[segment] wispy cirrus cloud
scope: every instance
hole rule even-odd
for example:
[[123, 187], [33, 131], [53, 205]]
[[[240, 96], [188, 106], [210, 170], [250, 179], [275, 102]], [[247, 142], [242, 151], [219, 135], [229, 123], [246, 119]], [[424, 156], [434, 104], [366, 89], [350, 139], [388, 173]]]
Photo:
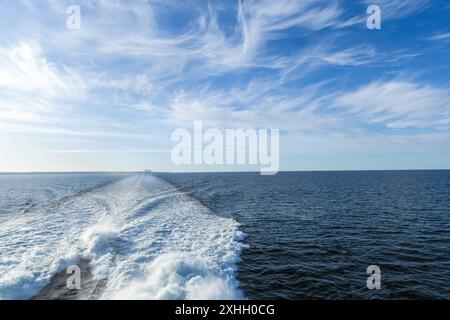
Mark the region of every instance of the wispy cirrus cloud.
[[84, 96], [86, 87], [84, 81], [76, 71], [64, 66], [58, 67], [47, 60], [41, 48], [38, 44], [21, 41], [16, 45], [11, 45], [0, 48], [0, 119], [27, 122], [50, 122], [58, 112], [64, 109], [63, 105], [56, 105], [64, 101], [78, 99]]
[[[358, 4], [362, 4], [366, 8], [371, 5], [375, 5], [379, 6], [381, 11], [382, 21], [390, 21], [405, 18], [422, 12], [428, 8], [433, 1], [427, 0], [360, 0]], [[365, 25], [367, 19], [366, 10], [358, 15], [347, 19], [337, 26], [337, 28], [344, 28], [353, 26], [358, 25]]]
[[450, 90], [416, 83], [392, 80], [385, 82], [375, 82], [339, 96], [335, 101], [336, 106], [343, 108], [349, 113], [357, 116], [363, 121], [370, 123], [379, 123], [393, 129], [412, 128], [448, 129], [450, 122]]
[[0, 86], [5, 90], [33, 94], [38, 94], [44, 97], [52, 98], [56, 96], [69, 98], [78, 97], [83, 94], [84, 86], [83, 80], [75, 71], [65, 66], [59, 68], [47, 60], [40, 45], [21, 41], [16, 45], [0, 48]]
[[374, 48], [369, 46], [362, 46], [360, 47], [354, 47], [340, 51], [324, 55], [321, 59], [329, 64], [333, 64], [343, 66], [356, 66], [368, 64], [377, 62], [378, 58], [378, 54]]
[[[289, 132], [312, 132], [323, 135], [332, 134], [347, 134], [355, 130], [360, 130], [367, 124], [381, 124], [387, 129], [420, 129], [444, 131], [450, 128], [450, 90], [412, 81], [395, 79], [386, 81], [376, 81], [353, 90], [337, 90], [325, 94], [328, 82], [318, 83], [312, 86], [306, 86], [300, 90], [279, 92], [267, 89], [269, 84], [263, 80], [259, 83], [250, 85], [244, 90], [225, 90], [205, 93], [200, 90], [190, 93], [184, 92], [173, 99], [169, 113], [169, 119], [180, 126], [200, 119], [213, 126], [228, 127], [235, 125], [242, 127], [266, 127], [272, 125]], [[368, 128], [367, 132], [373, 129]]]
[[[98, 49], [99, 54], [138, 56], [148, 56], [161, 63], [170, 62], [167, 67], [179, 65], [179, 71], [187, 64], [191, 62], [198, 62], [210, 72], [220, 73], [231, 69], [261, 65], [257, 60], [261, 55], [264, 45], [271, 40], [283, 37], [283, 31], [296, 27], [308, 30], [320, 30], [336, 24], [342, 11], [338, 1], [309, 0], [305, 1], [288, 0], [272, 1], [250, 1], [236, 1], [237, 7], [231, 20], [235, 27], [224, 26], [219, 22], [222, 6], [209, 3], [206, 7], [203, 2], [195, 2], [194, 7], [203, 8], [203, 12], [191, 23], [190, 30], [174, 35], [170, 32], [168, 36], [161, 37], [160, 32], [151, 31], [158, 30], [158, 26], [153, 25], [146, 34], [116, 33], [114, 41], [110, 41], [106, 38], [99, 42]], [[162, 10], [157, 6], [153, 6], [147, 13], [152, 16], [152, 12]], [[89, 35], [96, 38], [102, 32], [98, 30]]]
[[[305, 28], [311, 30], [320, 30], [336, 24], [341, 14], [341, 9], [337, 1], [309, 0], [305, 1], [285, 0], [275, 2], [271, 1], [253, 1], [239, 2], [238, 15], [238, 26], [237, 30], [238, 38], [238, 45], [233, 47], [231, 52], [222, 47], [216, 48], [216, 52], [222, 55], [221, 61], [225, 64], [237, 65], [248, 64], [266, 42], [274, 39], [282, 37], [282, 31], [292, 28]], [[209, 31], [218, 31], [217, 24], [213, 24]], [[209, 40], [206, 47], [211, 47]], [[213, 36], [210, 40], [217, 41]]]
[[62, 127], [45, 125], [46, 126], [31, 126], [27, 124], [15, 123], [13, 124], [0, 122], [0, 131], [7, 132], [29, 134], [47, 135], [49, 134], [57, 136], [74, 136], [96, 138], [120, 138], [153, 141], [157, 140], [157, 136], [151, 134], [131, 132], [110, 131], [79, 129], [70, 129]]
[[137, 153], [150, 153], [148, 154], [157, 153], [169, 153], [172, 151], [169, 149], [75, 149], [71, 150], [53, 150], [49, 151], [49, 153], [58, 154], [96, 154], [94, 153], [101, 154], [106, 154], [111, 153], [109, 154], [122, 153], [130, 154]]
[[300, 89], [292, 90], [286, 89], [282, 92], [271, 87], [272, 79], [261, 78], [253, 81], [244, 86], [238, 87], [224, 88], [213, 90], [198, 88], [194, 91], [178, 93], [170, 103], [167, 120], [175, 126], [182, 126], [189, 125], [194, 121], [203, 121], [206, 126], [221, 128], [230, 128], [234, 127], [249, 128], [257, 127], [262, 128], [275, 127], [287, 132], [314, 132], [325, 134], [338, 130], [342, 125], [340, 119], [320, 112], [329, 96], [320, 94], [326, 82], [306, 86]]
[[378, 5], [382, 11], [383, 18], [392, 19], [400, 19], [421, 12], [427, 8], [431, 4], [430, 0], [375, 0], [362, 0], [367, 5]]
[[[424, 61], [424, 48], [417, 48], [410, 41], [416, 31], [404, 18], [417, 17], [421, 41], [425, 34], [432, 35], [429, 40], [440, 41], [445, 46], [448, 36], [443, 27], [432, 27], [418, 13], [433, 9], [430, 1], [381, 0], [377, 1], [311, 0], [172, 1], [78, 0], [82, 14], [82, 29], [77, 31], [65, 29], [67, 1], [24, 1], [8, 2], [0, 7], [0, 14], [9, 18], [0, 20], [2, 36], [0, 44], [0, 129], [4, 135], [15, 136], [18, 142], [33, 147], [26, 137], [55, 141], [54, 150], [66, 151], [75, 158], [79, 155], [94, 156], [105, 152], [122, 154], [121, 150], [139, 150], [143, 151], [169, 147], [171, 129], [178, 127], [190, 127], [193, 120], [203, 120], [206, 125], [224, 128], [247, 127], [281, 128], [287, 153], [307, 148], [318, 153], [341, 148], [343, 153], [364, 149], [368, 142], [382, 146], [384, 141], [398, 141], [399, 147], [415, 141], [409, 137], [434, 132], [422, 140], [441, 145], [448, 127], [448, 89], [450, 81], [443, 70], [446, 66], [433, 63], [445, 49], [438, 52], [427, 46], [428, 61]], [[382, 10], [383, 27], [380, 32], [365, 29], [367, 4], [379, 4]], [[422, 42], [434, 47], [437, 43]]]
[[443, 32], [436, 34], [427, 38], [428, 40], [433, 41], [443, 41], [450, 40], [450, 32]]

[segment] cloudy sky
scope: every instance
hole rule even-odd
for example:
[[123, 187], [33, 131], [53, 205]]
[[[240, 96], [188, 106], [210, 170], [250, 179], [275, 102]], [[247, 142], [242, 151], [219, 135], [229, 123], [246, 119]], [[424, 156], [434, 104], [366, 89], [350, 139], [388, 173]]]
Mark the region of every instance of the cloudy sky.
[[[59, 1], [55, 0], [2, 0], [0, 9], [0, 171], [139, 170], [149, 168], [157, 170], [212, 170], [203, 166], [179, 168], [173, 166], [170, 157], [172, 131], [177, 128], [192, 129], [194, 120], [201, 120], [210, 128], [280, 128], [281, 170], [385, 169], [450, 168], [450, 4], [445, 0], [312, 0], [242, 1], [84, 0]], [[382, 30], [369, 30], [366, 25], [367, 7], [371, 4], [379, 5], [382, 12]], [[80, 30], [69, 30], [66, 26], [68, 5], [80, 5], [82, 21]], [[223, 170], [241, 170], [228, 167]]]

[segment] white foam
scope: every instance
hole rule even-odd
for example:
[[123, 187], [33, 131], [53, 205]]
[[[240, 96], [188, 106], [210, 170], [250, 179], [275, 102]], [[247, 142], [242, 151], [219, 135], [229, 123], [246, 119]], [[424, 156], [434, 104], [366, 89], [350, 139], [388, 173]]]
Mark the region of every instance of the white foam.
[[219, 276], [221, 270], [214, 270], [213, 263], [204, 261], [201, 257], [198, 257], [193, 254], [171, 252], [171, 253], [162, 254], [153, 260], [151, 264], [145, 268], [145, 274], [143, 278], [132, 281], [122, 289], [112, 295], [112, 299], [189, 299], [193, 300], [216, 299], [238, 299], [243, 297], [237, 287], [236, 281], [232, 277], [224, 275]]
[[105, 280], [106, 284], [102, 299], [239, 299], [243, 297], [236, 280], [236, 266], [242, 246], [240, 242], [243, 235], [239, 230], [239, 225], [233, 220], [214, 215], [205, 207], [187, 195], [178, 191], [171, 185], [150, 175], [136, 175], [69, 200], [60, 206], [40, 215], [31, 216], [24, 220], [10, 221], [8, 226], [0, 226], [11, 238], [0, 238], [0, 299], [24, 299], [32, 297], [47, 283], [55, 273], [80, 258], [90, 258], [94, 277]]

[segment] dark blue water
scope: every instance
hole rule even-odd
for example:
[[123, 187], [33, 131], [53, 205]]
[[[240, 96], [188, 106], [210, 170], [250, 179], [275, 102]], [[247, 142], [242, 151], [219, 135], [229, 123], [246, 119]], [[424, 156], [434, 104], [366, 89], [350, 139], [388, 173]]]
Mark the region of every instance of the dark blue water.
[[[369, 299], [373, 298], [392, 299], [417, 299], [421, 298], [450, 299], [450, 171], [380, 171], [376, 172], [328, 172], [280, 173], [275, 176], [261, 176], [256, 173], [163, 174], [159, 175], [186, 191], [212, 209], [216, 214], [234, 217], [241, 225], [242, 231], [247, 234], [246, 242], [248, 247], [242, 254], [238, 278], [245, 295], [251, 299]], [[381, 269], [381, 290], [368, 290], [366, 286], [366, 268], [370, 265], [378, 265]]]

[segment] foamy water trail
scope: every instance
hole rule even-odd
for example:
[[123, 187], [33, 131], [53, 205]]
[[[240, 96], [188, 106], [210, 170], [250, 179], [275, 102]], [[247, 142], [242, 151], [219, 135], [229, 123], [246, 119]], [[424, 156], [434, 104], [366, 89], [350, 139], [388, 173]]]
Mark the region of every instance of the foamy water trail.
[[236, 266], [242, 246], [240, 242], [243, 236], [236, 221], [214, 215], [204, 206], [192, 198], [176, 189], [172, 185], [153, 176], [144, 174], [130, 177], [66, 200], [41, 212], [26, 214], [0, 224], [0, 299], [28, 299], [37, 294], [51, 279], [59, 271], [81, 259], [89, 259], [94, 279], [104, 280], [105, 285], [101, 294], [101, 299], [243, 299], [236, 278]]

